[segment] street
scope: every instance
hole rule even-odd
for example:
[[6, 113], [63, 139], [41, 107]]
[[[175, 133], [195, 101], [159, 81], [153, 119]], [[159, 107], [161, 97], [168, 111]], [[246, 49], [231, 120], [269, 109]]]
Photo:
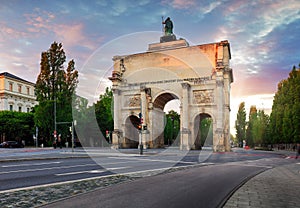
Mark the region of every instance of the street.
[[[46, 156], [43, 160], [25, 160], [6, 162], [0, 163], [0, 192], [6, 191], [24, 189], [31, 187], [49, 184], [63, 183], [73, 181], [84, 180], [88, 178], [97, 178], [108, 175], [136, 173], [151, 171], [155, 170], [158, 174], [172, 167], [182, 166], [199, 165], [203, 166], [221, 164], [220, 168], [227, 170], [229, 164], [238, 167], [242, 170], [245, 167], [255, 167], [253, 174], [255, 174], [257, 167], [261, 170], [282, 164], [286, 160], [280, 160], [283, 156], [279, 154], [255, 151], [250, 151], [239, 150], [229, 153], [212, 153], [208, 151], [206, 155], [202, 153], [206, 151], [176, 152], [178, 151], [168, 152], [145, 152], [145, 155], [141, 156], [137, 154], [113, 154], [109, 152], [106, 154], [100, 154], [104, 151], [94, 149], [89, 152], [83, 151], [76, 151], [86, 157], [77, 157], [53, 159], [54, 154], [48, 160]], [[58, 152], [62, 155], [67, 156], [69, 155], [74, 156], [69, 152]]]

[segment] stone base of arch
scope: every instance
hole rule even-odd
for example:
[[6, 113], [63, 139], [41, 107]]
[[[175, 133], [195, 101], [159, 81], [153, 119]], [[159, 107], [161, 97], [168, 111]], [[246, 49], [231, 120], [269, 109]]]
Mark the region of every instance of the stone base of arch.
[[192, 145], [190, 141], [191, 137], [191, 131], [189, 129], [185, 128], [183, 128], [180, 134], [181, 134], [180, 145], [180, 150], [190, 150], [192, 147]]

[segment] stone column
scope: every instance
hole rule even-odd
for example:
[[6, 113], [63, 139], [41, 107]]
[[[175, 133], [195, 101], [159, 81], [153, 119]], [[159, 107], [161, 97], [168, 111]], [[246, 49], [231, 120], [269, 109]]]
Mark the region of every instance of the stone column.
[[112, 92], [113, 90], [114, 107], [114, 113], [113, 117], [114, 121], [114, 130], [112, 136], [112, 148], [117, 149], [119, 148], [120, 142], [119, 140], [121, 132], [119, 124], [120, 116], [121, 116], [119, 110], [120, 112], [120, 106], [119, 108], [120, 102], [120, 97], [119, 92], [121, 92], [117, 89], [113, 89]]
[[230, 81], [228, 77], [229, 76], [225, 77], [224, 78], [224, 95], [225, 99], [224, 104], [224, 139], [225, 151], [231, 151], [230, 138]]
[[214, 151], [224, 152], [225, 151], [224, 138], [224, 86], [223, 73], [221, 72], [217, 72], [216, 77], [216, 99], [217, 111], [216, 116], [217, 114], [216, 123], [216, 129], [214, 130], [215, 134], [214, 136], [213, 147]]
[[190, 85], [187, 83], [182, 83], [182, 95], [181, 114], [181, 134], [180, 149], [183, 150], [189, 150], [191, 147], [190, 140], [190, 136], [191, 132], [189, 128], [189, 91]]

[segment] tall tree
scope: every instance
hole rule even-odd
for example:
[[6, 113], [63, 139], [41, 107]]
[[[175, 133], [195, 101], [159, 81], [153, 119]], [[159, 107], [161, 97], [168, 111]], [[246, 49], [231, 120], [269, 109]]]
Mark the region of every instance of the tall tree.
[[249, 115], [249, 119], [247, 124], [246, 135], [246, 144], [251, 147], [253, 147], [254, 143], [253, 132], [254, 124], [257, 118], [257, 110], [256, 106], [251, 106], [250, 108]]
[[236, 137], [239, 143], [239, 145], [241, 148], [243, 144], [243, 140], [245, 140], [246, 128], [246, 115], [245, 106], [245, 102], [241, 102], [243, 103], [240, 103], [237, 115], [237, 118], [235, 123], [236, 133]]
[[106, 88], [105, 93], [100, 95], [99, 100], [95, 105], [95, 112], [97, 121], [102, 134], [103, 135], [107, 134], [106, 133], [106, 130], [111, 131], [112, 131], [114, 127], [113, 124], [113, 111], [112, 113], [113, 105], [113, 94], [111, 89], [110, 88]]
[[270, 118], [270, 133], [273, 139], [272, 143], [291, 143], [300, 142], [300, 69], [294, 66], [287, 79], [283, 80], [278, 84], [278, 88], [273, 101], [272, 112]]
[[[58, 122], [72, 122], [72, 97], [75, 92], [78, 82], [78, 72], [75, 68], [75, 64], [74, 60], [69, 61], [66, 71], [64, 64], [66, 60], [66, 56], [61, 43], [54, 42], [47, 51], [41, 53], [40, 71], [36, 83], [36, 91], [37, 101], [39, 101], [39, 105], [35, 109], [35, 121], [40, 130], [40, 135], [48, 139], [54, 130], [64, 134], [63, 136], [67, 137], [68, 131], [68, 126], [59, 126], [55, 130], [55, 120]], [[56, 114], [54, 111], [55, 108]]]

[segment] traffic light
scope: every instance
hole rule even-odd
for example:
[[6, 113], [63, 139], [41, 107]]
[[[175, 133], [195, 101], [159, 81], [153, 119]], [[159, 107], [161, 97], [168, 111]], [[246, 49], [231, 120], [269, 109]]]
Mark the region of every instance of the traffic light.
[[140, 123], [138, 126], [138, 130], [142, 130], [142, 125]]

